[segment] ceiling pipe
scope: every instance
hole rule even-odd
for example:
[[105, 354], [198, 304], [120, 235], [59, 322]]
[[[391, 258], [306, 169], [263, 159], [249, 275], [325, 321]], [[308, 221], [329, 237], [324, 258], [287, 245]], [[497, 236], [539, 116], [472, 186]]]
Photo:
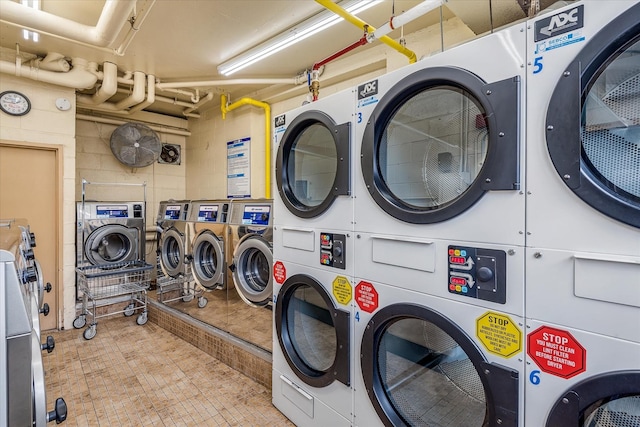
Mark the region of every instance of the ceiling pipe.
[[127, 21], [136, 3], [136, 0], [106, 0], [105, 4], [96, 26], [89, 26], [40, 10], [34, 9], [12, 1], [2, 1], [2, 17], [1, 22], [16, 26], [24, 27], [37, 32], [45, 32], [53, 36], [71, 41], [80, 42], [94, 46], [107, 47], [112, 44]]
[[162, 82], [156, 84], [156, 89], [163, 90], [174, 88], [214, 87], [216, 86], [239, 85], [264, 84], [280, 84], [297, 85], [302, 83], [297, 80], [290, 78], [257, 78], [253, 79], [240, 79], [218, 80], [198, 81], [176, 82]]
[[116, 64], [110, 62], [106, 62], [103, 64], [102, 79], [102, 83], [95, 93], [92, 95], [86, 95], [78, 94], [76, 98], [79, 104], [85, 104], [96, 105], [101, 104], [117, 93], [117, 68]]
[[221, 97], [221, 111], [223, 120], [225, 119], [227, 113], [235, 109], [244, 105], [252, 105], [264, 109], [265, 113], [265, 198], [270, 199], [271, 197], [271, 159], [270, 152], [271, 154], [270, 121], [270, 105], [267, 103], [251, 99], [252, 98], [243, 98], [227, 106], [228, 101], [227, 96], [223, 94]]
[[42, 70], [60, 72], [69, 72], [71, 67], [69, 63], [62, 54], [53, 52], [49, 52], [44, 58], [38, 58], [31, 60], [31, 66]]
[[48, 71], [35, 68], [19, 63], [18, 58], [15, 62], [4, 61], [0, 61], [0, 73], [10, 74], [34, 80], [70, 88], [81, 89], [90, 89], [96, 84], [98, 77], [88, 70], [88, 62], [80, 58], [72, 58], [72, 64], [73, 66], [69, 72], [60, 72]]
[[198, 102], [194, 105], [186, 109], [181, 113], [186, 116], [191, 116], [192, 113], [206, 103], [213, 99], [213, 92], [210, 92]]
[[[155, 5], [156, 0], [146, 0], [143, 4], [139, 11], [134, 10], [134, 15], [129, 21], [131, 25], [125, 37], [118, 48], [115, 49], [115, 54], [119, 56], [124, 56], [127, 49], [130, 44], [145, 20], [151, 9]], [[136, 6], [138, 5], [136, 2]]]
[[145, 101], [137, 105], [136, 105], [129, 109], [128, 113], [133, 114], [142, 110], [151, 105], [155, 102], [155, 75], [147, 75], [147, 96]]
[[115, 104], [115, 108], [118, 110], [124, 110], [134, 105], [136, 105], [144, 101], [145, 97], [145, 73], [137, 71], [134, 74], [134, 82], [133, 89], [130, 96], [122, 100]]
[[392, 16], [388, 22], [373, 32], [369, 34], [370, 42], [374, 39], [379, 39], [384, 36], [385, 36], [395, 29], [400, 27], [416, 19], [441, 6], [449, 0], [424, 0], [423, 2], [396, 17]]
[[[94, 116], [85, 114], [76, 114], [76, 119], [80, 120], [113, 125], [121, 125], [130, 122], [129, 120], [123, 120], [107, 118], [98, 116]], [[162, 126], [147, 125], [152, 129], [157, 132], [182, 136], [191, 136], [191, 132], [187, 130], [178, 129], [162, 127]]]
[[[314, 0], [319, 4], [360, 28], [369, 33], [373, 33], [376, 29], [360, 19], [346, 11], [345, 9], [329, 0]], [[409, 58], [409, 63], [414, 63], [417, 61], [417, 57], [415, 53], [389, 37], [385, 35], [379, 38], [380, 41], [388, 45]]]

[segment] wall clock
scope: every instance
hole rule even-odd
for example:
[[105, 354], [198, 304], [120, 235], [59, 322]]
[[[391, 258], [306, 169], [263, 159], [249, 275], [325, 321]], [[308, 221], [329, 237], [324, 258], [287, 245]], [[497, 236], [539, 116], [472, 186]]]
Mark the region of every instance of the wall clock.
[[5, 91], [0, 94], [0, 110], [10, 115], [17, 116], [21, 116], [27, 114], [30, 110], [31, 104], [28, 98], [24, 95], [18, 92], [14, 91]]

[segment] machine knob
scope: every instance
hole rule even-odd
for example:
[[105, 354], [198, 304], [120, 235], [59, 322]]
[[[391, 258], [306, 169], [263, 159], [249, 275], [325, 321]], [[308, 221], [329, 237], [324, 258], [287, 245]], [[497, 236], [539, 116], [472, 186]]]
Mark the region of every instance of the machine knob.
[[56, 424], [59, 424], [65, 421], [67, 417], [67, 407], [66, 403], [63, 398], [57, 398], [55, 404], [54, 410], [47, 413], [47, 422], [56, 421]]
[[493, 279], [494, 275], [493, 271], [490, 268], [486, 267], [480, 267], [477, 271], [477, 277], [479, 281], [486, 282]]
[[50, 282], [46, 282], [48, 283], [44, 286], [44, 290], [48, 293], [50, 293], [52, 289], [52, 286]]
[[45, 316], [49, 316], [48, 315], [50, 311], [50, 308], [48, 304], [49, 303], [44, 303], [42, 308], [38, 311]]
[[340, 246], [335, 246], [333, 249], [333, 256], [338, 258], [342, 256], [343, 252], [342, 247]]
[[35, 233], [31, 232], [29, 234], [30, 242], [30, 246], [32, 247], [36, 247], [36, 244]]
[[46, 339], [46, 343], [41, 344], [41, 349], [42, 351], [47, 350], [48, 353], [51, 353], [55, 347], [55, 341], [53, 337], [49, 335]]
[[35, 267], [27, 267], [23, 272], [23, 283], [25, 284], [36, 281], [38, 277], [37, 272]]

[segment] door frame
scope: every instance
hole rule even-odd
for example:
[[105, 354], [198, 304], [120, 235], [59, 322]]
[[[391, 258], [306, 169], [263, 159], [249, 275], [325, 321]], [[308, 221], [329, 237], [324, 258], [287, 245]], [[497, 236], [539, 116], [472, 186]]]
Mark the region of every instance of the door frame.
[[63, 230], [63, 200], [63, 178], [64, 164], [63, 145], [59, 144], [50, 144], [22, 141], [17, 141], [0, 139], [0, 146], [28, 149], [51, 151], [55, 154], [55, 193], [55, 205], [52, 210], [55, 217], [55, 231], [56, 241], [55, 268], [56, 286], [53, 287], [54, 297], [57, 306], [56, 319], [56, 328], [59, 330], [64, 327], [64, 296], [63, 263], [64, 255], [63, 251], [64, 245], [63, 239], [64, 235]]

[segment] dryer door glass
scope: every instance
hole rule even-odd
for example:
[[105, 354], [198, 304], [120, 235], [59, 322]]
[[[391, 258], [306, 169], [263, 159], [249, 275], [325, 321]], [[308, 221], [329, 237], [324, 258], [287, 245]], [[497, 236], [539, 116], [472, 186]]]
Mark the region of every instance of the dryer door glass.
[[389, 324], [381, 335], [377, 356], [377, 369], [384, 393], [394, 412], [408, 425], [425, 426], [435, 425], [468, 427], [485, 425], [486, 399], [482, 382], [474, 365], [466, 353], [450, 335], [429, 321], [413, 318], [404, 318]]
[[451, 86], [435, 86], [427, 89], [408, 99], [388, 120], [381, 137], [377, 158], [379, 171], [383, 180], [394, 198], [411, 207], [433, 209], [452, 202], [461, 196], [471, 185], [478, 175], [487, 155], [487, 141], [488, 133], [483, 119], [485, 112], [471, 94], [459, 88]]
[[606, 63], [588, 89], [583, 106], [581, 129], [583, 159], [586, 165], [602, 184], [619, 196], [640, 203], [640, 40], [617, 54], [615, 60]]
[[298, 202], [308, 207], [314, 207], [320, 205], [330, 195], [336, 177], [337, 167], [337, 156], [336, 143], [330, 130], [322, 124], [313, 124], [305, 129], [298, 137], [292, 147], [289, 155], [287, 176], [289, 180], [289, 186], [292, 190], [293, 195]]
[[623, 397], [614, 397], [610, 400], [600, 401], [595, 404], [586, 410], [583, 418], [580, 423], [580, 426], [587, 427], [608, 427], [612, 426], [621, 427], [628, 427], [640, 425], [640, 395], [636, 395]]
[[326, 304], [325, 300], [316, 289], [306, 285], [300, 285], [295, 289], [287, 306], [287, 328], [293, 349], [301, 359], [304, 364], [313, 370], [325, 372], [333, 366], [337, 350], [337, 336], [330, 309]]

